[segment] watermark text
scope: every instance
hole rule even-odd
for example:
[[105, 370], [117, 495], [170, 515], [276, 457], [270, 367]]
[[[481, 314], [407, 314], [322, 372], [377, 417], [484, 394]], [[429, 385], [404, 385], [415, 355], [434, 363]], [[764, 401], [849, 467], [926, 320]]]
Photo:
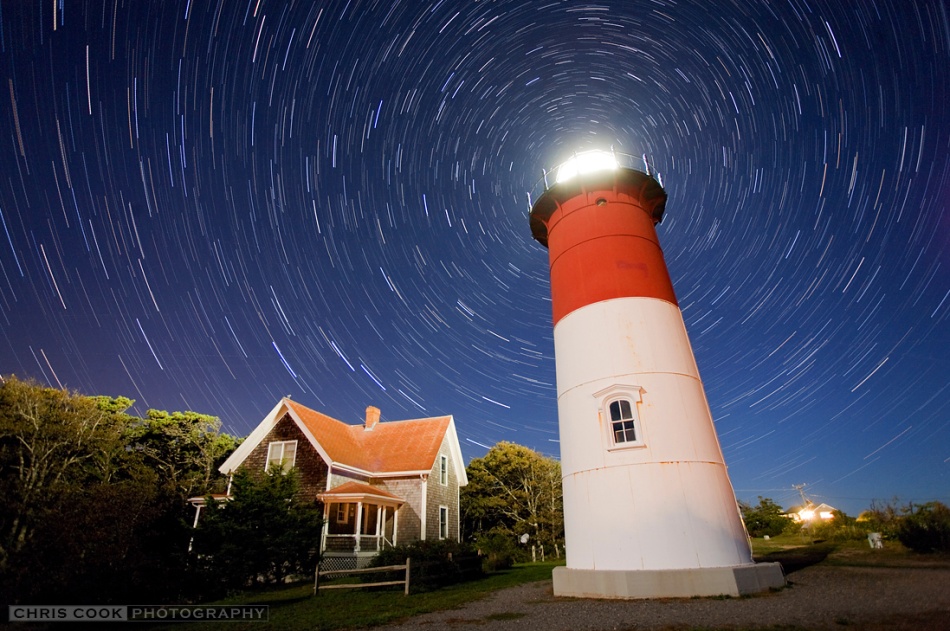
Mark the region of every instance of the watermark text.
[[132, 621], [153, 622], [158, 621], [167, 622], [212, 620], [261, 621], [268, 621], [269, 608], [265, 605], [246, 605], [242, 606], [230, 605], [89, 605], [15, 605], [8, 608], [9, 622], [125, 622]]

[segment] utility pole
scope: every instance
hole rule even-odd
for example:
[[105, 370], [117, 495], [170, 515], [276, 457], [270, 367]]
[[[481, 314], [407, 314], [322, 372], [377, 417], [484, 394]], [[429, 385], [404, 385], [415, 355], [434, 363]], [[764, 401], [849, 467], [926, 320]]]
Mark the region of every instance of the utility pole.
[[802, 507], [804, 508], [812, 503], [806, 498], [804, 493], [804, 489], [807, 485], [803, 483], [802, 484], [792, 485], [793, 488], [799, 491], [802, 501]]

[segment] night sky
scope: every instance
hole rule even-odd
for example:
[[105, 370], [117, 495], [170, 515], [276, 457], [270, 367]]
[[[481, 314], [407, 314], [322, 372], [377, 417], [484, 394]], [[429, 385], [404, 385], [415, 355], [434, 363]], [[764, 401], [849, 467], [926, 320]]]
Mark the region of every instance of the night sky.
[[558, 455], [548, 252], [530, 237], [526, 197], [543, 172], [578, 151], [599, 148], [646, 157], [661, 174], [670, 200], [658, 230], [738, 497], [753, 501], [761, 494], [787, 507], [800, 499], [792, 485], [853, 515], [875, 500], [950, 500], [950, 4], [937, 0], [621, 0], [600, 2], [501, 0], [272, 1], [1, 0], [0, 10], [0, 372], [91, 393], [135, 398], [135, 411], [188, 409], [219, 416], [229, 432], [245, 436], [284, 395], [346, 422], [361, 422], [367, 404], [381, 407], [383, 421], [453, 413], [467, 459], [506, 439]]

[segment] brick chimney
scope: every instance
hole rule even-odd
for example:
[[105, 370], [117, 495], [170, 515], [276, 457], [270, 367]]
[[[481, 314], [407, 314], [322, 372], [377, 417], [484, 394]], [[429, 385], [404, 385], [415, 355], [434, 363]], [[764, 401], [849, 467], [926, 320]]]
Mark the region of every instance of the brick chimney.
[[366, 417], [364, 430], [369, 431], [373, 429], [379, 422], [381, 412], [379, 408], [370, 405], [366, 410]]

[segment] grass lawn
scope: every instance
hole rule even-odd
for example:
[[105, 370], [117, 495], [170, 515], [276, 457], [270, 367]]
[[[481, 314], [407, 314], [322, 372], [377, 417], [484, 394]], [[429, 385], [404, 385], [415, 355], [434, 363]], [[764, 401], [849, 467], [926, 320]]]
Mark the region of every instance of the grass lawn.
[[753, 552], [756, 562], [781, 562], [786, 573], [793, 572], [808, 566], [820, 563], [831, 566], [892, 567], [899, 568], [950, 568], [950, 554], [921, 554], [913, 552], [896, 541], [886, 539], [883, 549], [872, 550], [865, 539], [839, 542], [827, 541], [815, 541], [800, 534], [783, 534], [769, 539], [757, 538], [752, 539]]
[[[493, 591], [525, 583], [550, 579], [553, 567], [565, 564], [562, 560], [558, 562], [520, 564], [509, 570], [494, 573], [475, 581], [449, 586], [435, 591], [403, 595], [401, 586], [376, 590], [362, 589], [322, 591], [319, 596], [312, 596], [312, 584], [307, 583], [247, 593], [209, 604], [236, 605], [269, 605], [269, 622], [193, 622], [186, 625], [189, 631], [225, 631], [279, 629], [333, 630], [366, 627], [394, 622], [428, 612], [458, 608], [469, 602], [485, 597]], [[814, 542], [799, 535], [782, 535], [768, 540], [753, 539], [754, 558], [759, 562], [778, 561], [790, 573], [818, 563], [836, 566], [950, 568], [950, 555], [920, 555], [908, 550], [895, 541], [886, 541], [884, 550], [873, 550], [863, 541], [837, 542]], [[143, 624], [142, 629], [169, 631], [181, 631], [181, 624], [160, 626]], [[498, 614], [491, 619], [504, 620], [517, 618], [519, 614]], [[795, 627], [754, 627], [765, 629], [795, 629]]]
[[[552, 568], [565, 563], [561, 561], [554, 562], [518, 564], [509, 570], [496, 572], [478, 580], [450, 586], [438, 590], [404, 596], [401, 586], [382, 590], [358, 589], [322, 590], [318, 596], [312, 596], [312, 583], [301, 584], [244, 594], [224, 600], [205, 604], [244, 605], [256, 604], [270, 606], [268, 623], [227, 621], [201, 623], [191, 622], [187, 624], [188, 631], [226, 631], [278, 629], [321, 631], [378, 625], [433, 611], [452, 609], [486, 596], [492, 591], [525, 583], [550, 579]], [[181, 631], [182, 625], [161, 627], [149, 626], [151, 630], [162, 629]]]

